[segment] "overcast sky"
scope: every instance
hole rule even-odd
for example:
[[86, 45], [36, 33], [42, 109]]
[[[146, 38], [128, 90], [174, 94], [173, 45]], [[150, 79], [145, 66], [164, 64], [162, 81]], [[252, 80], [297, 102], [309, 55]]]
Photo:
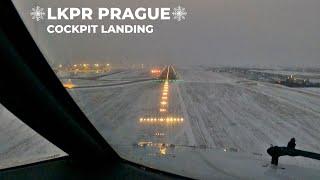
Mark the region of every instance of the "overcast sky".
[[[265, 65], [297, 65], [312, 66], [320, 64], [320, 0], [314, 0], [193, 0], [104, 0], [62, 0], [54, 2], [50, 0], [27, 1], [23, 0], [13, 0], [22, 15], [28, 27], [41, 49], [48, 59], [57, 63], [66, 62], [102, 62], [106, 61], [113, 62], [126, 61], [130, 63], [155, 63], [190, 64]], [[188, 13], [185, 21], [178, 23], [172, 20], [168, 22], [154, 22], [155, 32], [150, 35], [112, 35], [108, 34], [96, 36], [88, 35], [73, 35], [55, 36], [47, 34], [46, 27], [50, 22], [35, 23], [30, 16], [30, 9], [37, 4], [44, 8], [49, 7], [122, 7], [168, 7], [172, 8], [180, 4], [187, 9]], [[110, 21], [102, 21], [101, 24], [109, 25]], [[96, 24], [92, 21], [87, 23]]]

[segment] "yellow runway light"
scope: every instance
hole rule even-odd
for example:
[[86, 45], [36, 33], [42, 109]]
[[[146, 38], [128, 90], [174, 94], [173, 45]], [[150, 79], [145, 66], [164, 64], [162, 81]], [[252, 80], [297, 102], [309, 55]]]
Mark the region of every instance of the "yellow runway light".
[[166, 155], [166, 147], [161, 147], [160, 150], [160, 154], [162, 155]]
[[64, 84], [63, 86], [68, 89], [71, 89], [75, 87], [73, 84]]
[[162, 101], [161, 104], [162, 105], [166, 105], [168, 103], [166, 101]]
[[175, 124], [179, 124], [183, 122], [183, 118], [171, 117], [157, 117], [159, 118], [154, 117], [150, 117], [148, 118], [140, 118], [139, 121], [141, 123], [145, 123], [156, 124], [161, 123], [159, 124], [164, 123]]
[[63, 86], [68, 89], [71, 89], [75, 87], [75, 86], [69, 78], [68, 82], [64, 83]]
[[157, 136], [164, 136], [165, 134], [166, 133], [162, 133], [158, 132], [154, 134]]

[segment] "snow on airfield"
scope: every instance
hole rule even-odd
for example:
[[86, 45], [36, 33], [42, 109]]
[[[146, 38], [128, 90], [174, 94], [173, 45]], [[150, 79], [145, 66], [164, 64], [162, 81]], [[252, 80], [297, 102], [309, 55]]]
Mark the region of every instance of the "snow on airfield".
[[[249, 83], [235, 77], [233, 77], [234, 81], [230, 80], [230, 76], [226, 77], [225, 83], [221, 83], [221, 74], [210, 72], [213, 77], [205, 79], [205, 82], [186, 82], [180, 86], [188, 112], [190, 123], [199, 121], [208, 132], [203, 133], [205, 138], [200, 138], [198, 142], [206, 143], [214, 147], [232, 147], [236, 149], [240, 152], [249, 152], [266, 155], [266, 150], [271, 144], [280, 146], [284, 146], [291, 137], [295, 137], [297, 142], [296, 148], [320, 153], [320, 96], [312, 94], [301, 93], [295, 89], [275, 85], [266, 83]], [[301, 158], [288, 158], [280, 158], [280, 162], [295, 163], [312, 167], [320, 167], [320, 162], [313, 160]], [[202, 76], [207, 76], [208, 72], [200, 72], [194, 73], [189, 70], [179, 70], [184, 80], [195, 79], [194, 75]]]
[[[306, 94], [287, 87], [264, 83], [243, 83], [239, 81], [232, 82], [228, 77], [226, 83], [216, 82], [215, 77], [221, 78], [221, 75], [211, 72], [213, 80], [204, 82], [186, 82], [180, 85], [183, 93], [184, 101], [187, 106], [189, 116], [192, 116], [193, 121], [199, 120], [203, 122], [208, 129], [214, 142], [212, 145], [217, 147], [225, 145], [233, 146], [242, 151], [254, 151], [263, 152], [270, 144], [279, 145], [285, 145], [291, 137], [296, 137], [297, 141], [297, 148], [306, 149], [320, 152], [320, 144], [316, 143], [320, 140], [319, 128], [320, 124], [320, 96]], [[192, 71], [182, 70], [182, 75], [184, 79], [188, 79], [188, 76], [192, 76]]]
[[[198, 69], [177, 69], [182, 82], [170, 83], [169, 108], [169, 116], [177, 116], [186, 119], [183, 123], [172, 125], [165, 124], [155, 125], [139, 122], [140, 117], [160, 117], [159, 106], [161, 87], [161, 83], [150, 81], [143, 83], [104, 88], [82, 89], [74, 89], [70, 91], [72, 95], [93, 123], [106, 139], [118, 150], [126, 146], [132, 146], [145, 142], [156, 144], [173, 144], [184, 147], [195, 146], [199, 148], [213, 149], [222, 151], [226, 149], [235, 153], [246, 153], [252, 155], [257, 155], [269, 161], [266, 151], [270, 144], [281, 146], [285, 146], [290, 139], [295, 136], [298, 149], [316, 152], [320, 153], [320, 97], [315, 94], [304, 93], [299, 90], [271, 84], [249, 81], [228, 75]], [[320, 168], [320, 162], [304, 158], [280, 157], [280, 163], [297, 164], [305, 167]], [[132, 72], [132, 76], [137, 76], [137, 72]], [[160, 137], [155, 134], [162, 133], [165, 134]], [[117, 78], [115, 73], [112, 78]], [[126, 75], [131, 76], [127, 71]], [[107, 75], [104, 79], [108, 79]]]
[[38, 134], [22, 122], [4, 107], [0, 103], [0, 169], [2, 169], [26, 164], [64, 156], [66, 155], [65, 153]]
[[[150, 78], [147, 71], [136, 71], [128, 70], [118, 73], [91, 80], [89, 85], [84, 79], [73, 79], [72, 82], [77, 85], [93, 86], [86, 88], [72, 89], [68, 90], [77, 103], [97, 129], [118, 152], [122, 156], [138, 163], [142, 162], [153, 167], [182, 174], [193, 171], [194, 167], [188, 166], [188, 162], [198, 164], [194, 174], [187, 174], [195, 178], [213, 177], [214, 173], [235, 177], [240, 177], [236, 175], [250, 174], [252, 168], [257, 168], [260, 173], [258, 177], [266, 171], [270, 171], [263, 165], [271, 163], [266, 151], [270, 144], [281, 146], [285, 146], [291, 137], [295, 137], [298, 149], [320, 153], [320, 96], [318, 89], [290, 88], [278, 85], [241, 79], [234, 77], [229, 74], [217, 73], [197, 68], [181, 69], [177, 69], [181, 81], [169, 83], [168, 112], [163, 114], [159, 112], [160, 101], [163, 84], [152, 80], [140, 82], [135, 80]], [[0, 166], [14, 158], [28, 157], [34, 147], [42, 147], [46, 156], [62, 153], [48, 143], [41, 140], [31, 131], [25, 130], [26, 126], [9, 116], [2, 113], [0, 119], [3, 126], [1, 138]], [[280, 157], [280, 166], [287, 168], [287, 173], [303, 167], [320, 170], [320, 162], [306, 158], [296, 157]], [[164, 117], [173, 117], [184, 118], [183, 122], [168, 123], [140, 122], [143, 117], [155, 118]], [[111, 86], [93, 87], [99, 81], [111, 82]], [[247, 162], [247, 170], [241, 169], [245, 167], [232, 165]], [[10, 137], [17, 133], [23, 134], [23, 138], [17, 135], [13, 141]], [[124, 81], [133, 83], [113, 85]], [[28, 141], [32, 141], [35, 146], [30, 147]], [[225, 172], [226, 168], [229, 173]], [[282, 178], [287, 177], [275, 176]]]
[[320, 74], [319, 73], [311, 72], [306, 72], [292, 71], [276, 70], [253, 70], [251, 71], [263, 72], [272, 74], [285, 75], [289, 75], [287, 76], [294, 75], [310, 76], [320, 77]]

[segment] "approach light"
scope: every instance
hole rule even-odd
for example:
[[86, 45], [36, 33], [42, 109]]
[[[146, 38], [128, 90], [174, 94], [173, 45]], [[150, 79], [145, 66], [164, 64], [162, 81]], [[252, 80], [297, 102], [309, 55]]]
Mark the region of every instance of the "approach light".
[[162, 105], [166, 105], [168, 103], [166, 101], [162, 101], [161, 104]]

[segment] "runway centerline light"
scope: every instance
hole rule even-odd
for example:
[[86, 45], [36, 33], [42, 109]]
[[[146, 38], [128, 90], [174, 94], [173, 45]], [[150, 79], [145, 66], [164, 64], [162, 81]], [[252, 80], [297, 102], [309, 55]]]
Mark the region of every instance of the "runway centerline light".
[[166, 101], [162, 101], [161, 103], [162, 105], [166, 105], [168, 103]]

